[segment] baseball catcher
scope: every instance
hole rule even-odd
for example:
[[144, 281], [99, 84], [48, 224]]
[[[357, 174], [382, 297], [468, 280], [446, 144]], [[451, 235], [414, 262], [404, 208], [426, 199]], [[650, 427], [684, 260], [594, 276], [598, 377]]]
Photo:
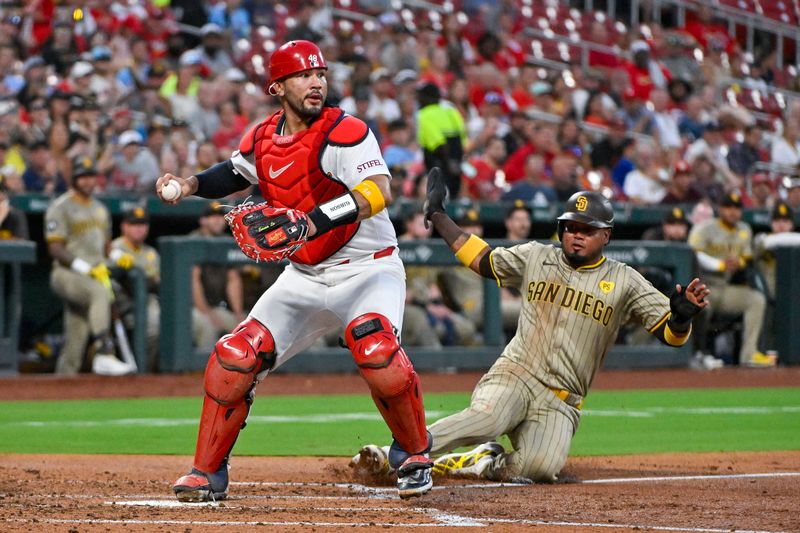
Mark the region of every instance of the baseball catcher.
[[[273, 53], [268, 64], [271, 80], [266, 90], [280, 101], [282, 108], [247, 132], [230, 159], [186, 179], [167, 174], [158, 179], [155, 190], [166, 203], [176, 203], [191, 194], [206, 198], [220, 198], [257, 184], [267, 203], [242, 205], [226, 216], [242, 252], [257, 261], [290, 260], [280, 279], [261, 296], [245, 321], [218, 341], [205, 371], [205, 395], [192, 471], [176, 481], [173, 488], [179, 501], [213, 501], [227, 497], [229, 456], [240, 430], [244, 427], [257, 383], [321, 336], [344, 328], [344, 339], [394, 439], [389, 459], [398, 473], [398, 491], [401, 498], [422, 495], [431, 489], [430, 437], [427, 432], [420, 381], [396, 334], [402, 326], [406, 274], [397, 253], [397, 239], [385, 208], [391, 202], [390, 175], [375, 138], [364, 122], [324, 103], [327, 95], [326, 62], [319, 48], [312, 42], [299, 40], [286, 43]], [[172, 184], [162, 193], [172, 179], [179, 183], [180, 193], [175, 196]]]

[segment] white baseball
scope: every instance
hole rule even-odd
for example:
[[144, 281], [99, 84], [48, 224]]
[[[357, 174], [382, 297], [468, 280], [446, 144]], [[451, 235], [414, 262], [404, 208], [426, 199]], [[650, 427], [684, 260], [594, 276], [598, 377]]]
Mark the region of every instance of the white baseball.
[[181, 186], [179, 182], [175, 180], [170, 180], [167, 184], [162, 187], [161, 191], [161, 195], [164, 200], [168, 201], [172, 201], [176, 200], [180, 197], [181, 193]]

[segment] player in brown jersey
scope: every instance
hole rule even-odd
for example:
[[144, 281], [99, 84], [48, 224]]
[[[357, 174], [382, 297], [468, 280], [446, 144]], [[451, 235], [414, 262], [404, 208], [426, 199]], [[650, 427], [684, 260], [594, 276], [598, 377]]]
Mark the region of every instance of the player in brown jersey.
[[95, 373], [103, 375], [122, 375], [131, 373], [134, 369], [115, 357], [115, 347], [110, 333], [112, 292], [107, 264], [115, 264], [123, 268], [130, 268], [134, 262], [129, 254], [108, 255], [111, 230], [111, 217], [106, 207], [94, 196], [97, 174], [93, 161], [87, 158], [78, 158], [74, 163], [70, 190], [54, 200], [45, 213], [45, 236], [49, 254], [54, 259], [50, 278], [51, 288], [64, 302], [64, 329], [65, 343], [56, 365], [56, 374], [73, 375], [84, 367], [84, 353], [89, 343], [85, 366]]
[[[433, 439], [432, 455], [462, 447], [482, 443], [470, 452], [445, 455], [435, 461], [434, 474], [475, 476], [496, 480], [513, 480], [520, 477], [553, 482], [566, 461], [573, 435], [578, 427], [581, 408], [594, 377], [623, 324], [636, 320], [667, 346], [682, 346], [689, 338], [693, 317], [708, 305], [709, 289], [696, 278], [685, 287], [677, 284], [671, 298], [663, 295], [630, 266], [604, 257], [603, 248], [609, 241], [613, 224], [613, 210], [609, 201], [596, 192], [577, 192], [567, 201], [565, 211], [558, 219], [558, 232], [562, 246], [530, 242], [506, 248], [493, 248], [479, 238], [465, 232], [449, 218], [444, 209], [444, 188], [435, 172], [431, 172], [425, 214], [462, 263], [483, 277], [495, 279], [501, 287], [516, 287], [524, 297], [517, 332], [492, 367], [475, 387], [470, 406], [429, 426]], [[384, 449], [369, 444], [353, 459], [352, 466], [363, 472], [385, 471]], [[514, 450], [508, 453], [493, 439], [508, 434]]]

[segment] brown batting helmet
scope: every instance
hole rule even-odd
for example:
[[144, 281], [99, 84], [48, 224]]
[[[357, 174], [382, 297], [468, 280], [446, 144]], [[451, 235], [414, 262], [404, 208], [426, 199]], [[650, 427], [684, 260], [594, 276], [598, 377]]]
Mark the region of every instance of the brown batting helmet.
[[597, 228], [612, 228], [614, 220], [614, 212], [610, 201], [600, 193], [592, 191], [579, 191], [571, 196], [566, 202], [564, 212], [558, 218], [558, 234], [560, 239], [563, 232], [563, 221], [573, 221], [582, 223]]

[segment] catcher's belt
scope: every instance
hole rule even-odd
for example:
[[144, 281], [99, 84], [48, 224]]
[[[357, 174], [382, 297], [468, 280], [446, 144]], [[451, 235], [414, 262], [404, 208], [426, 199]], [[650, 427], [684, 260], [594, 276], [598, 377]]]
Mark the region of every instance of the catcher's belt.
[[[368, 257], [371, 259], [378, 259], [392, 255], [397, 246], [390, 246], [386, 248], [375, 253]], [[351, 263], [351, 259], [348, 259], [336, 264], [338, 265], [336, 266]], [[352, 259], [353, 262], [357, 261], [357, 259]]]

